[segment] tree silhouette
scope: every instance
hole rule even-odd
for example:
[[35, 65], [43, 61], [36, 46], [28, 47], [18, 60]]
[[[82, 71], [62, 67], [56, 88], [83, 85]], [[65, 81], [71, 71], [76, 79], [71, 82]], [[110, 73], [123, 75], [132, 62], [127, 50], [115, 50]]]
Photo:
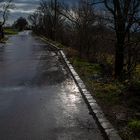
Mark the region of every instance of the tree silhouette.
[[27, 26], [28, 24], [27, 20], [25, 18], [21, 17], [16, 20], [18, 21], [15, 21], [14, 26], [16, 28], [20, 31], [24, 30]]
[[3, 38], [4, 38], [4, 34], [3, 25], [4, 27], [6, 20], [7, 22], [9, 12], [11, 12], [8, 10], [13, 8], [13, 2], [12, 4], [13, 0], [7, 0], [3, 1], [5, 0], [0, 0], [0, 7], [1, 5], [0, 12], [0, 17], [1, 15], [0, 20], [0, 39]]

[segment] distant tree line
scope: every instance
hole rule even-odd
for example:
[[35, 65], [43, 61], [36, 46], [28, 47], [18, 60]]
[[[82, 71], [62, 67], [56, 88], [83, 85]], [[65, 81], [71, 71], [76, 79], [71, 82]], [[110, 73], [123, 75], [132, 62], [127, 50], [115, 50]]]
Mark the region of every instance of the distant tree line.
[[12, 26], [14, 26], [12, 27], [18, 30], [18, 31], [22, 31], [28, 28], [28, 21], [25, 19], [27, 18], [19, 17], [14, 23]]
[[45, 36], [53, 40], [60, 42], [65, 45], [73, 48], [77, 50], [79, 57], [83, 57], [88, 59], [89, 61], [101, 63], [102, 67], [114, 67], [114, 74], [116, 78], [121, 79], [124, 75], [130, 76], [137, 64], [139, 58], [139, 54], [140, 32], [140, 1], [138, 0], [80, 0], [78, 5], [73, 6], [68, 6], [67, 4], [59, 2], [58, 0], [41, 0], [39, 6], [33, 14], [29, 16], [30, 23], [32, 24], [32, 28], [34, 32]]

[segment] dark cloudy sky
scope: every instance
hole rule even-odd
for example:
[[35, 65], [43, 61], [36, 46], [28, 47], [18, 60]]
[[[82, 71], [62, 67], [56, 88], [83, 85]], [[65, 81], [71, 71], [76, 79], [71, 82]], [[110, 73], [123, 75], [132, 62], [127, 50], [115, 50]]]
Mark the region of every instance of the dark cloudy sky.
[[[22, 16], [27, 18], [29, 14], [31, 14], [39, 5], [39, 1], [41, 0], [13, 0], [15, 5], [15, 8], [11, 10], [11, 11], [8, 22], [6, 23], [11, 23], [9, 24], [14, 23], [12, 22], [18, 18], [18, 17]], [[72, 4], [76, 2], [77, 1], [79, 0], [59, 0], [65, 2], [69, 4]]]

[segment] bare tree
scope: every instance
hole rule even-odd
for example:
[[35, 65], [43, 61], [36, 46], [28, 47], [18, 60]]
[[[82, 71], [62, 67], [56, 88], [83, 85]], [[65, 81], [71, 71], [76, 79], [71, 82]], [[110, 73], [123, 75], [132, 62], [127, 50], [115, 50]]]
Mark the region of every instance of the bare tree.
[[0, 5], [1, 9], [0, 14], [2, 17], [1, 16], [0, 28], [1, 38], [4, 38], [3, 26], [4, 26], [6, 21], [8, 17], [9, 11], [9, 9], [13, 8], [13, 6], [12, 1], [14, 0], [4, 0], [6, 1], [2, 0], [0, 1]]
[[75, 34], [76, 44], [77, 45], [79, 49], [79, 53], [80, 57], [81, 57], [83, 49], [88, 58], [89, 57], [90, 49], [93, 45], [93, 40], [92, 36], [93, 36], [92, 32], [95, 21], [95, 19], [94, 8], [89, 4], [90, 0], [80, 0], [78, 7], [71, 8], [67, 7], [64, 4], [62, 11], [59, 11], [61, 15], [65, 17], [70, 23], [71, 21], [71, 25], [73, 25], [74, 30]]
[[108, 21], [111, 21], [111, 25], [113, 20], [113, 27], [116, 33], [116, 42], [115, 47], [116, 45], [115, 65], [115, 77], [117, 78], [121, 78], [124, 68], [124, 61], [125, 45], [127, 36], [129, 39], [127, 40], [130, 40], [129, 36], [130, 36], [133, 26], [138, 23], [139, 25], [140, 21], [140, 1], [138, 0], [93, 0], [95, 1], [89, 4], [93, 5], [100, 4], [104, 4], [107, 10], [109, 11], [108, 16], [111, 16], [112, 14], [112, 19], [110, 18], [108, 18]]
[[[2, 16], [2, 20], [1, 18], [2, 22], [1, 20], [1, 25], [4, 25], [6, 21], [9, 11], [9, 9], [10, 9], [12, 5], [11, 6], [12, 0], [4, 1], [1, 0], [1, 8], [2, 8], [0, 12]], [[3, 3], [2, 4], [2, 2], [3, 2]]]
[[108, 11], [112, 14], [114, 22], [114, 27], [116, 34], [116, 40], [117, 38], [116, 45], [116, 49], [115, 66], [115, 77], [118, 78], [122, 76], [122, 74], [124, 66], [124, 59], [125, 45], [125, 41], [128, 34], [131, 30], [132, 26], [138, 22], [139, 20], [140, 5], [140, 1], [138, 0], [103, 0], [104, 4]]
[[54, 40], [56, 40], [56, 32], [57, 28], [56, 30], [57, 22], [57, 11], [58, 5], [57, 7], [58, 1], [56, 0], [54, 0]]
[[[54, 40], [60, 41], [64, 39], [64, 40], [69, 40], [69, 45], [77, 47], [79, 52], [80, 56], [85, 55], [89, 57], [92, 49], [92, 54], [96, 52], [98, 48], [95, 49], [95, 43], [97, 43], [97, 40], [100, 40], [101, 34], [99, 33], [97, 39], [94, 31], [97, 31], [97, 28], [100, 23], [103, 22], [105, 23], [100, 30], [100, 32], [103, 32], [102, 29], [105, 29], [103, 36], [105, 32], [113, 34], [113, 39], [112, 43], [107, 46], [111, 46], [115, 40], [115, 52], [113, 46], [111, 49], [115, 53], [115, 78], [121, 78], [122, 74], [127, 67], [128, 71], [132, 69], [135, 65], [131, 65], [132, 61], [132, 53], [129, 53], [133, 50], [131, 46], [137, 46], [139, 43], [132, 45], [133, 39], [132, 35], [132, 31], [135, 26], [139, 26], [140, 20], [139, 22], [140, 12], [140, 0], [81, 0], [77, 6], [73, 7], [69, 7], [64, 4], [58, 2], [58, 0], [52, 0], [48, 1], [44, 0], [41, 0], [40, 5], [38, 9], [34, 14], [30, 16], [31, 21], [36, 29], [41, 33]], [[95, 12], [94, 6], [101, 4], [105, 6], [107, 10], [106, 12], [108, 17], [107, 18], [101, 15], [97, 15], [97, 12]], [[98, 53], [104, 54], [111, 53], [107, 50], [103, 53], [99, 48]], [[111, 25], [112, 29], [111, 30], [105, 27]], [[115, 31], [115, 36], [112, 30], [113, 28]], [[130, 48], [126, 46], [130, 46], [131, 49], [127, 49]], [[102, 49], [102, 51], [105, 51], [105, 49]], [[126, 45], [130, 43], [131, 45]], [[66, 37], [59, 37], [64, 36]], [[62, 42], [68, 42], [64, 41]], [[112, 55], [114, 56], [114, 53]], [[114, 57], [113, 61], [114, 63]], [[110, 37], [112, 36], [107, 36]], [[127, 62], [127, 66], [126, 65]]]
[[28, 19], [30, 22], [32, 26], [32, 29], [35, 30], [33, 31], [37, 33], [38, 31], [38, 27], [40, 23], [40, 11], [37, 9], [33, 14], [29, 15]]
[[61, 31], [63, 27], [63, 24], [64, 20], [61, 15], [57, 12], [61, 7], [60, 3], [57, 2], [57, 0], [51, 0], [47, 1], [45, 0], [41, 0], [40, 3], [40, 5], [35, 13], [29, 16], [29, 18], [33, 25], [36, 29], [39, 28], [39, 32], [41, 33], [41, 32], [45, 35], [46, 35], [50, 38], [54, 40], [56, 40], [56, 39], [61, 37], [62, 34], [59, 33], [60, 29]]

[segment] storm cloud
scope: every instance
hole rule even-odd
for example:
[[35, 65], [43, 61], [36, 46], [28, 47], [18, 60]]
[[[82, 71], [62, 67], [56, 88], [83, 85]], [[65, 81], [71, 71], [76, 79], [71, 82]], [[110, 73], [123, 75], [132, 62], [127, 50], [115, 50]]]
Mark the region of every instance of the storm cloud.
[[[12, 24], [17, 18], [21, 17], [21, 16], [26, 18], [35, 11], [38, 6], [39, 6], [40, 0], [14, 0], [14, 2], [15, 8], [10, 10], [9, 21], [8, 19], [7, 24]], [[72, 4], [76, 2], [77, 1], [79, 0], [59, 0], [61, 1], [68, 4]]]

